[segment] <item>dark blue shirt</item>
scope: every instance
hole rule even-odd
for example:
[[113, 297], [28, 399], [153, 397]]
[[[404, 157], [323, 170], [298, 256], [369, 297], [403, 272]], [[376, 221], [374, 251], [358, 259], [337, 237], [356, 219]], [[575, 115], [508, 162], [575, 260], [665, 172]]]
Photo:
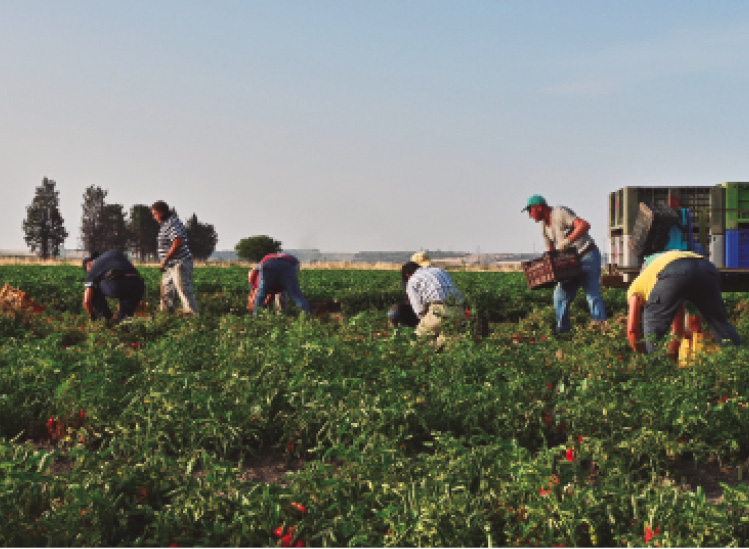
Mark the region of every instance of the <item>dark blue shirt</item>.
[[137, 270], [122, 252], [115, 250], [110, 250], [98, 257], [92, 264], [90, 269], [87, 274], [85, 282], [85, 287], [98, 287], [102, 280], [118, 280], [127, 277], [140, 276]]

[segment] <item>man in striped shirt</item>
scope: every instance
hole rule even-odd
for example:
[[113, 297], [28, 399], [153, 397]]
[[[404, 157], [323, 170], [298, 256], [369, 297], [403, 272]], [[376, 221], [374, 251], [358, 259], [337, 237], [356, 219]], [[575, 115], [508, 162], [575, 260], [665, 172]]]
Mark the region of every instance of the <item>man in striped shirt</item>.
[[164, 201], [157, 201], [151, 207], [151, 211], [154, 218], [160, 225], [157, 241], [157, 251], [161, 261], [160, 266], [162, 273], [160, 310], [174, 311], [175, 306], [175, 295], [179, 295], [185, 314], [197, 314], [197, 307], [192, 286], [192, 280], [193, 262], [184, 225]]
[[455, 285], [451, 277], [445, 270], [435, 267], [422, 267], [417, 263], [410, 261], [402, 266], [402, 276], [407, 279], [406, 294], [413, 310], [420, 319], [416, 329], [417, 336], [429, 338], [436, 350], [441, 350], [446, 342], [445, 331], [446, 323], [458, 328], [464, 319], [464, 297]]

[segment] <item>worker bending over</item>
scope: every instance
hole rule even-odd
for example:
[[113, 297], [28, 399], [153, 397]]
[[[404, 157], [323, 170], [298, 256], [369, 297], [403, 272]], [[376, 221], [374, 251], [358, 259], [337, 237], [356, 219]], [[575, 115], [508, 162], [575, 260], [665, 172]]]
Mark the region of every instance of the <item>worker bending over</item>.
[[248, 276], [250, 288], [250, 294], [248, 298], [248, 311], [257, 316], [259, 309], [268, 305], [274, 297], [278, 296], [277, 306], [283, 311], [285, 307], [285, 298], [282, 294], [287, 294], [299, 307], [303, 312], [310, 313], [310, 307], [299, 286], [298, 275], [300, 264], [297, 258], [289, 254], [275, 253], [266, 255], [250, 272]]
[[445, 330], [459, 328], [464, 322], [465, 299], [449, 275], [445, 270], [435, 267], [422, 267], [417, 263], [411, 261], [402, 265], [402, 275], [407, 279], [406, 292], [412, 308], [420, 320], [416, 328], [416, 334], [420, 337], [428, 338], [436, 350], [441, 350], [446, 342]]
[[[704, 257], [692, 252], [680, 251], [667, 251], [651, 257], [639, 276], [633, 281], [627, 292], [628, 306], [628, 321], [627, 325], [628, 339], [633, 349], [639, 352], [654, 352], [655, 341], [662, 339], [671, 327], [674, 334], [680, 339], [683, 334], [684, 302], [689, 301], [697, 308], [707, 323], [716, 341], [722, 344], [729, 342], [735, 345], [740, 345], [740, 338], [736, 330], [728, 321], [725, 306], [722, 298], [718, 269]], [[675, 340], [668, 351], [675, 353], [679, 340]]]
[[97, 251], [83, 260], [83, 269], [87, 273], [85, 283], [83, 305], [91, 320], [105, 319], [109, 320], [113, 316], [106, 299], [107, 297], [119, 299], [119, 308], [116, 321], [120, 321], [126, 317], [133, 316], [143, 296], [145, 288], [144, 281], [137, 270], [122, 252], [115, 250], [111, 250], [99, 255]]

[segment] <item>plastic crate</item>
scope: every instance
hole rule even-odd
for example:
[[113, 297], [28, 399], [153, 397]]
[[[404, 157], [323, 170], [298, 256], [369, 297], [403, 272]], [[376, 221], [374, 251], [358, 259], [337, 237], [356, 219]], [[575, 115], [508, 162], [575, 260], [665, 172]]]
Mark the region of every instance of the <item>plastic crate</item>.
[[725, 207], [726, 200], [725, 195], [725, 184], [719, 184], [712, 187], [710, 191], [709, 231], [711, 235], [724, 235], [726, 230]]
[[640, 203], [639, 213], [634, 226], [629, 243], [629, 247], [638, 258], [664, 250], [669, 242], [671, 228], [680, 222], [680, 214], [671, 207], [657, 204], [650, 204]]
[[726, 231], [730, 230], [749, 229], [749, 183], [725, 183], [725, 223]]
[[727, 230], [725, 236], [725, 266], [728, 268], [749, 268], [749, 230], [741, 230], [729, 231]]
[[[707, 186], [684, 187], [624, 187], [609, 194], [609, 230], [620, 229], [623, 234], [632, 234], [639, 212], [639, 203], [676, 207], [689, 208], [692, 212], [693, 216], [698, 217], [701, 211], [709, 212], [711, 208], [711, 187]], [[721, 204], [720, 208], [725, 207]]]
[[582, 273], [582, 269], [579, 256], [576, 250], [568, 251], [555, 251], [547, 252], [539, 258], [533, 260], [520, 262], [529, 288], [532, 290], [551, 287], [555, 285], [559, 282], [579, 277]]
[[45, 307], [31, 300], [25, 292], [5, 284], [0, 289], [0, 310], [10, 309], [11, 310], [29, 310], [35, 314], [41, 314], [45, 309]]
[[709, 253], [709, 259], [715, 266], [720, 268], [725, 267], [725, 254], [726, 250], [725, 239], [725, 234], [718, 234], [714, 235], [711, 235], [711, 239]]

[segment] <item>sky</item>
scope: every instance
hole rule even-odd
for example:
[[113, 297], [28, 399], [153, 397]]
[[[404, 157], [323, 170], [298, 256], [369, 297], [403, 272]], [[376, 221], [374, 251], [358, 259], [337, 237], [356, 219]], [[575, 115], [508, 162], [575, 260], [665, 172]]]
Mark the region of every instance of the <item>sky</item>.
[[164, 199], [184, 220], [194, 213], [218, 231], [218, 250], [231, 250], [241, 238], [265, 233], [282, 242], [285, 249], [316, 248], [326, 251], [429, 250], [506, 253], [543, 251], [540, 228], [521, 211], [529, 194], [541, 193], [551, 205], [566, 205], [591, 224], [591, 235], [606, 250], [608, 193], [625, 186], [686, 186], [749, 180], [749, 1], [635, 0], [605, 2], [598, 0], [367, 0], [172, 0], [84, 1], [0, 0], [0, 249], [26, 249], [21, 226], [36, 189], [45, 177], [56, 181], [70, 249], [80, 247], [81, 196], [89, 185], [108, 190], [107, 201], [129, 207]]

